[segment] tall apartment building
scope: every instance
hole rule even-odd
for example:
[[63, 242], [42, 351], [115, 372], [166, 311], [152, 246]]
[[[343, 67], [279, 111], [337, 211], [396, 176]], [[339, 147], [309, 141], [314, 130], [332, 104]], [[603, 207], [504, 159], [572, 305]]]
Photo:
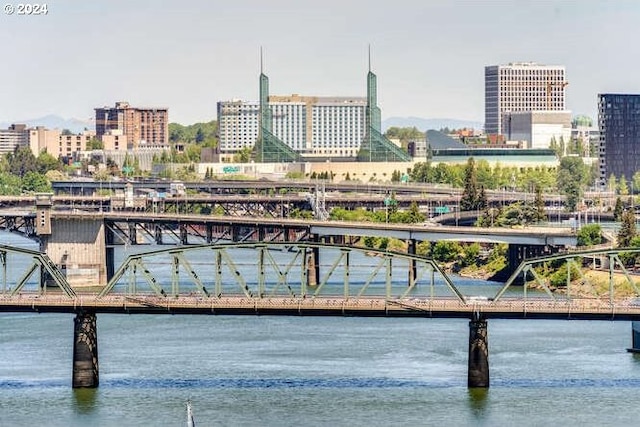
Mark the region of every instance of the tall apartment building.
[[144, 108], [132, 107], [126, 102], [117, 102], [114, 108], [109, 107], [95, 108], [95, 114], [96, 132], [98, 139], [102, 139], [102, 136], [113, 130], [120, 130], [132, 148], [136, 148], [141, 145], [148, 146], [164, 146], [168, 145], [168, 109], [164, 108]]
[[623, 174], [628, 181], [634, 174], [640, 170], [640, 95], [634, 94], [598, 94], [598, 103], [599, 149], [598, 157], [600, 177], [600, 184], [605, 185], [608, 179], [612, 175], [619, 179]]
[[565, 90], [566, 84], [564, 66], [550, 66], [538, 64], [531, 62], [518, 62], [505, 65], [485, 66], [485, 134], [505, 134], [509, 131], [505, 128], [504, 117], [506, 113], [530, 111], [565, 111]]
[[[355, 157], [365, 136], [365, 119], [367, 100], [363, 97], [330, 97], [302, 96], [295, 94], [286, 96], [268, 96], [268, 107], [270, 111], [272, 126], [272, 134], [294, 150], [305, 156], [336, 157]], [[260, 118], [259, 103], [238, 101], [217, 102], [220, 150], [224, 154], [231, 155], [245, 147], [253, 147], [259, 135], [259, 122]]]
[[13, 152], [17, 147], [28, 146], [29, 142], [27, 127], [23, 124], [13, 124], [7, 129], [0, 129], [0, 154], [5, 154]]

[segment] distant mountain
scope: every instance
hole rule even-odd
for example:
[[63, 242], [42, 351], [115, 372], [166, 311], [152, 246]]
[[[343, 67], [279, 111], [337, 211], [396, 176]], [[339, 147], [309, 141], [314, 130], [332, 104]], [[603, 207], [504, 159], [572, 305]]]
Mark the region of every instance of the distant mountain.
[[470, 128], [479, 129], [483, 129], [483, 123], [474, 121], [450, 118], [437, 118], [431, 119], [415, 117], [392, 117], [382, 121], [382, 128], [384, 133], [389, 127], [415, 127], [421, 131], [425, 131], [433, 129], [438, 130], [447, 127], [450, 129]]
[[96, 130], [93, 122], [76, 119], [72, 118], [66, 119], [56, 115], [48, 115], [46, 116], [34, 119], [21, 120], [17, 120], [9, 122], [0, 122], [0, 129], [6, 129], [12, 124], [25, 124], [30, 127], [43, 126], [49, 129], [67, 129], [74, 133], [78, 133], [83, 131], [86, 128], [90, 130]]

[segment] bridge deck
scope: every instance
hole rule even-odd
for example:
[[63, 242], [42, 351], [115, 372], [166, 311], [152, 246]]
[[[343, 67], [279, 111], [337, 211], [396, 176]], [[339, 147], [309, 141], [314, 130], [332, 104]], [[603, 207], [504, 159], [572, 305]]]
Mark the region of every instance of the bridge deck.
[[197, 296], [185, 296], [173, 297], [110, 295], [100, 298], [90, 295], [80, 295], [74, 299], [59, 295], [38, 295], [22, 294], [13, 297], [5, 295], [0, 297], [0, 312], [69, 312], [90, 311], [102, 313], [179, 314], [248, 315], [352, 316], [369, 317], [403, 317], [470, 318], [479, 315], [484, 318], [523, 319], [625, 320], [640, 320], [640, 307], [629, 300], [618, 300], [613, 303], [602, 299], [579, 299], [563, 300], [504, 298], [498, 301], [483, 300], [463, 302], [453, 298], [421, 299], [352, 298], [332, 297], [298, 298], [251, 298], [240, 296], [213, 298]]

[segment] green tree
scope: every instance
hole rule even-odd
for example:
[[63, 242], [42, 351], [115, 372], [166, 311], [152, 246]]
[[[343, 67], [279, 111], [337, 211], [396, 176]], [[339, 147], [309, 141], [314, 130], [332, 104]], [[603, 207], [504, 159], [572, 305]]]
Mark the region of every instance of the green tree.
[[617, 189], [617, 180], [615, 176], [616, 175], [611, 174], [608, 179], [607, 182], [607, 187], [610, 192], [615, 192]]
[[562, 148], [556, 139], [553, 135], [550, 141], [549, 147], [555, 154], [558, 159], [562, 158], [564, 154], [563, 151], [563, 146]]
[[29, 171], [23, 176], [22, 181], [22, 191], [30, 193], [31, 192], [49, 192], [52, 190], [51, 185], [44, 175], [37, 172]]
[[622, 217], [621, 226], [618, 232], [617, 237], [617, 241], [618, 247], [629, 247], [632, 240], [636, 235], [635, 215], [632, 209], [628, 209], [623, 212]]
[[42, 151], [36, 160], [36, 165], [38, 173], [44, 174], [51, 170], [62, 170], [62, 165], [61, 161], [45, 151]]
[[481, 185], [477, 200], [476, 207], [477, 210], [483, 210], [487, 209], [488, 205], [488, 199], [483, 185]]
[[620, 178], [618, 182], [618, 194], [622, 195], [624, 196], [629, 195], [629, 188], [624, 173]]
[[13, 152], [7, 154], [7, 159], [9, 167], [9, 172], [22, 178], [27, 172], [38, 172], [38, 167], [36, 158], [28, 146], [23, 146], [21, 147], [16, 147]]
[[425, 133], [419, 130], [415, 127], [389, 127], [385, 133], [385, 137], [392, 139], [399, 139], [403, 147], [406, 147], [407, 143], [412, 140], [421, 139], [425, 139]]
[[0, 172], [0, 194], [5, 195], [20, 195], [22, 191], [21, 184], [22, 186], [21, 180], [19, 177], [8, 172]]
[[479, 243], [476, 242], [471, 244], [466, 245], [463, 249], [463, 255], [460, 259], [460, 265], [463, 267], [472, 265], [476, 265], [479, 256], [481, 247]]
[[103, 142], [98, 139], [94, 137], [87, 142], [86, 149], [89, 150], [99, 150], [104, 148], [104, 146]]
[[546, 221], [547, 217], [545, 207], [545, 202], [542, 195], [542, 191], [540, 186], [536, 184], [535, 191], [535, 198], [534, 203], [536, 212], [535, 219], [536, 222]]
[[640, 171], [639, 171], [635, 173], [634, 174], [632, 178], [633, 190], [634, 193], [640, 192]]
[[620, 197], [617, 197], [616, 200], [614, 209], [613, 213], [614, 221], [618, 222], [622, 220], [623, 209], [624, 209], [622, 201]]
[[185, 126], [175, 123], [169, 123], [169, 138], [171, 143], [196, 143], [214, 147], [217, 143], [217, 139], [218, 125], [217, 121], [214, 120], [209, 122], [197, 123], [191, 125]]
[[253, 147], [244, 147], [236, 153], [233, 157], [234, 162], [241, 163], [248, 163], [250, 160]]
[[463, 251], [460, 243], [453, 241], [446, 241], [442, 240], [435, 243], [432, 248], [432, 257], [435, 261], [440, 262], [450, 262], [454, 260], [458, 259]]
[[463, 211], [478, 210], [478, 194], [477, 173], [475, 165], [475, 161], [473, 157], [468, 159], [464, 172], [464, 188], [460, 202], [460, 209]]
[[202, 128], [201, 127], [197, 129], [195, 137], [195, 142], [199, 144], [203, 142], [205, 142], [204, 141], [206, 137], [204, 132]]
[[589, 224], [580, 228], [577, 234], [577, 246], [589, 246], [601, 244], [603, 240], [602, 235], [602, 230], [600, 224]]
[[558, 146], [559, 145], [558, 149], [561, 157], [566, 155], [567, 150], [566, 149], [566, 144], [564, 140], [563, 136], [560, 136], [559, 142]]
[[560, 162], [557, 180], [557, 187], [560, 192], [566, 196], [567, 206], [570, 211], [575, 211], [579, 202], [582, 197], [585, 185], [588, 178], [588, 170], [580, 157], [569, 156], [571, 157], [563, 157]]
[[417, 202], [412, 201], [408, 210], [404, 212], [399, 212], [395, 209], [390, 215], [389, 222], [406, 223], [420, 223], [425, 221], [425, 217], [419, 210]]

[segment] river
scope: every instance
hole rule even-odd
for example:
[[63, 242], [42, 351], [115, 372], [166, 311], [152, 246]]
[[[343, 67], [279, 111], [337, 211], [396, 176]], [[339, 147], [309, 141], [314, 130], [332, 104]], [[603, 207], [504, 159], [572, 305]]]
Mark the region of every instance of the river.
[[0, 426], [186, 426], [186, 400], [191, 399], [197, 426], [434, 426], [634, 426], [640, 419], [640, 359], [626, 352], [632, 338], [629, 322], [591, 321], [489, 320], [491, 387], [488, 391], [469, 391], [466, 386], [468, 330], [467, 320], [316, 317], [264, 317], [164, 315], [98, 315], [100, 386], [97, 390], [71, 390], [73, 314], [0, 314]]

